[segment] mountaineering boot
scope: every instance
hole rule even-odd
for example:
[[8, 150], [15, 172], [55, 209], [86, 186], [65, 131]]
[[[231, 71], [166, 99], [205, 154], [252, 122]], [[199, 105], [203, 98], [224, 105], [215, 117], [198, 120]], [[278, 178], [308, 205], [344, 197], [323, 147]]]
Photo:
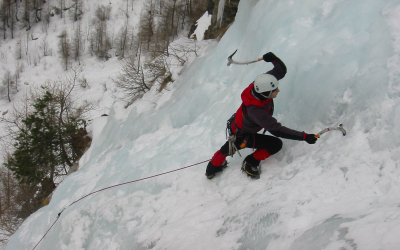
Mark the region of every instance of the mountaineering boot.
[[214, 166], [210, 161], [207, 166], [206, 172], [205, 174], [208, 179], [212, 179], [215, 175], [217, 173], [223, 171], [223, 169], [227, 167], [227, 161], [224, 161], [222, 165], [220, 166]]
[[259, 179], [260, 177], [260, 161], [256, 160], [253, 156], [254, 155], [248, 155], [244, 160], [242, 164], [242, 171], [246, 172], [247, 175], [254, 179]]

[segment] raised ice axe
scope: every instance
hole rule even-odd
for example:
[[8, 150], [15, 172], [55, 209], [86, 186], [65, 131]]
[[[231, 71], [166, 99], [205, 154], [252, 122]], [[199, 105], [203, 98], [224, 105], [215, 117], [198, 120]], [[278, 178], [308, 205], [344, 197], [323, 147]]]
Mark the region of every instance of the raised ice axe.
[[234, 64], [244, 65], [253, 63], [258, 62], [263, 60], [263, 58], [257, 58], [259, 59], [249, 61], [241, 62], [234, 61], [232, 58], [235, 54], [237, 51], [237, 49], [234, 53], [227, 58], [228, 59], [228, 63], [227, 66], [231, 66], [229, 65]]

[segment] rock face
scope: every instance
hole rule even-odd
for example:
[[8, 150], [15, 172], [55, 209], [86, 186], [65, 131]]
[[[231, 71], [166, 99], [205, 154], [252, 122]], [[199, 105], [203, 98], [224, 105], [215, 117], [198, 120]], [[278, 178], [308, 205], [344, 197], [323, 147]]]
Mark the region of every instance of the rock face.
[[224, 0], [209, 0], [209, 2], [207, 10], [212, 16], [211, 24], [207, 31], [205, 32], [204, 39], [220, 39], [235, 19], [235, 18], [240, 0], [225, 0], [225, 6], [224, 4], [223, 14], [220, 21], [218, 18], [218, 10], [219, 2]]
[[[209, 14], [212, 14], [211, 24], [207, 30], [204, 35], [204, 39], [220, 39], [235, 19], [235, 18], [240, 0], [209, 0], [207, 8], [205, 11], [208, 11]], [[220, 1], [225, 1], [222, 17], [218, 21], [218, 7]], [[188, 37], [191, 37], [197, 26], [195, 22], [191, 27], [189, 32]]]

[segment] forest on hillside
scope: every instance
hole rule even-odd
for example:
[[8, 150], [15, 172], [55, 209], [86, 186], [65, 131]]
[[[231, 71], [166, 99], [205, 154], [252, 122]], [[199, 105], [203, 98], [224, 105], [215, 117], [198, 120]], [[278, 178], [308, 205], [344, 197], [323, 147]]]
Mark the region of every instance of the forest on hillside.
[[[57, 56], [68, 77], [43, 83], [40, 88], [30, 92], [14, 110], [8, 110], [8, 115], [0, 117], [0, 121], [7, 130], [8, 135], [0, 138], [3, 147], [4, 163], [0, 170], [0, 241], [6, 244], [8, 237], [18, 229], [24, 219], [41, 207], [48, 204], [51, 194], [66, 175], [74, 169], [82, 155], [89, 146], [91, 140], [86, 131], [85, 113], [94, 104], [78, 105], [71, 96], [80, 88], [91, 88], [85, 78], [80, 76], [82, 70], [80, 66], [87, 57], [94, 57], [101, 61], [106, 61], [113, 57], [120, 59], [122, 66], [120, 73], [114, 81], [122, 94], [118, 97], [125, 102], [127, 106], [155, 86], [161, 91], [172, 80], [171, 65], [171, 57], [175, 63], [185, 65], [188, 53], [196, 53], [196, 44], [182, 44], [173, 42], [183, 32], [188, 32], [198, 18], [202, 16], [206, 10], [213, 6], [213, 1], [203, 0], [157, 0], [143, 1], [139, 20], [134, 20], [131, 15], [134, 10], [135, 0], [124, 0], [123, 8], [116, 10], [111, 1], [103, 1], [90, 5], [88, 0], [1, 0], [0, 5], [0, 44], [13, 44], [10, 52], [15, 60], [15, 69], [0, 71], [0, 99], [12, 103], [22, 84], [20, 77], [24, 70], [24, 65], [44, 65], [46, 56]], [[69, 24], [56, 31], [49, 29], [52, 23], [60, 19]], [[47, 35], [56, 32], [57, 37], [57, 51], [53, 50]], [[115, 22], [116, 17], [111, 14], [117, 12], [118, 22]], [[32, 41], [36, 41], [37, 47], [31, 45]], [[84, 17], [91, 22], [82, 22]]]

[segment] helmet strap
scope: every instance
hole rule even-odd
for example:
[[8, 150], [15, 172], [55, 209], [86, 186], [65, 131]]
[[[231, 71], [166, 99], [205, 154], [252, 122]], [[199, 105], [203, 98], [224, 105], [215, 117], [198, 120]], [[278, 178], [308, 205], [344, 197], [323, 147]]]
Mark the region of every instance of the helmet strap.
[[261, 93], [259, 93], [260, 95], [267, 99], [271, 98], [271, 93], [274, 91], [268, 91], [268, 95], [267, 96], [262, 93], [266, 93], [265, 92]]
[[269, 98], [270, 98], [272, 91], [271, 94], [270, 92], [268, 96], [261, 94], [263, 93], [258, 93], [258, 92], [254, 90], [254, 87], [251, 91], [254, 96], [261, 100], [265, 100]]

